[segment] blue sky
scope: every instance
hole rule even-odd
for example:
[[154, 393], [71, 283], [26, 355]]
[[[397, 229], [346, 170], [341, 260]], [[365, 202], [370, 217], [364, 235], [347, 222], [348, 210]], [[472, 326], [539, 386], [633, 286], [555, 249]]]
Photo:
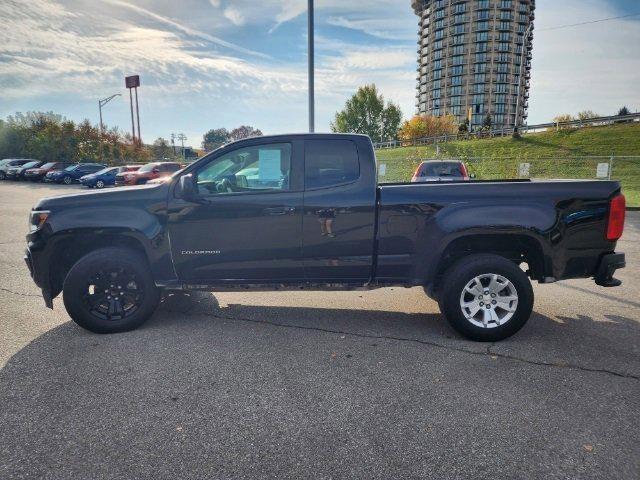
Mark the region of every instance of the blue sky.
[[[137, 0], [3, 0], [0, 15], [0, 118], [21, 110], [52, 110], [74, 120], [98, 121], [97, 99], [116, 93], [123, 94], [103, 109], [105, 124], [131, 130], [127, 91], [123, 79], [127, 74], [141, 74], [140, 107], [142, 137], [146, 143], [182, 131], [188, 136], [187, 144], [198, 146], [206, 129], [248, 124], [270, 133], [303, 131], [307, 128], [306, 81], [306, 0]], [[640, 0], [538, 0], [529, 123], [546, 122], [558, 113], [574, 113], [586, 109], [610, 115], [624, 104], [640, 112], [640, 16], [595, 24], [554, 30], [555, 26], [640, 12]], [[375, 82], [386, 97], [400, 105], [406, 119], [414, 113], [417, 20], [410, 7], [410, 0], [316, 0], [317, 96], [317, 131], [328, 131], [332, 117], [359, 85]]]

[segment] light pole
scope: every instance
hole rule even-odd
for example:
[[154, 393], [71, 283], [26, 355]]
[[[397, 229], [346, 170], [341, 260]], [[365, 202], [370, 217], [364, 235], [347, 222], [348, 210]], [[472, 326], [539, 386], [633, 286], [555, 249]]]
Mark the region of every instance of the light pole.
[[315, 119], [314, 96], [314, 4], [313, 0], [308, 0], [308, 86], [309, 90], [308, 94], [309, 96], [308, 100], [309, 104], [309, 132], [312, 133], [315, 131]]
[[513, 137], [517, 139], [520, 135], [519, 132], [520, 120], [520, 111], [521, 93], [522, 81], [525, 59], [525, 55], [527, 51], [527, 45], [531, 32], [533, 28], [533, 23], [530, 23], [524, 34], [522, 51], [520, 60], [519, 81], [517, 89], [517, 100], [516, 107], [514, 128]]
[[103, 129], [104, 131], [102, 112], [102, 107], [108, 103], [114, 98], [122, 94], [115, 94], [103, 99], [99, 99], [99, 111], [100, 133], [100, 158], [102, 162], [103, 156]]

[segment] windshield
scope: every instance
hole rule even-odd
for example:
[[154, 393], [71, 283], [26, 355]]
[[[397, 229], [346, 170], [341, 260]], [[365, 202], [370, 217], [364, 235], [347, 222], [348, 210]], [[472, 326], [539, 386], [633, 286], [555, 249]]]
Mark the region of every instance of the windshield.
[[118, 170], [118, 167], [107, 167], [96, 172], [95, 175], [100, 175], [110, 173], [116, 170]]
[[50, 162], [45, 164], [40, 168], [47, 169], [54, 167], [56, 164], [56, 162]]
[[24, 168], [29, 168], [34, 167], [40, 164], [40, 162], [35, 161], [33, 162], [29, 162], [21, 166]]
[[147, 164], [143, 166], [137, 171], [142, 172], [150, 172], [150, 171], [159, 166], [156, 164]]
[[432, 163], [426, 163], [422, 165], [419, 176], [424, 177], [462, 177], [463, 175], [460, 164], [457, 162], [434, 162]]

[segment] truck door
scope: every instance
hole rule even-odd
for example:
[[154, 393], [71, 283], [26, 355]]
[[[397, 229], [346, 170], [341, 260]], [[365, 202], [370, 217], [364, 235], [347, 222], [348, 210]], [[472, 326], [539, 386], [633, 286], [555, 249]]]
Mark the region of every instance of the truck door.
[[373, 263], [376, 184], [374, 159], [367, 152], [371, 151], [370, 142], [367, 150], [367, 142], [355, 140], [326, 135], [305, 140], [305, 182], [303, 228], [303, 251], [305, 275], [308, 281], [325, 283], [338, 282], [366, 282], [371, 276]]
[[224, 152], [192, 172], [197, 186], [198, 196], [192, 201], [172, 199], [169, 206], [169, 228], [172, 253], [177, 275], [181, 280], [205, 284], [225, 282], [237, 283], [246, 280], [256, 283], [263, 280], [267, 283], [304, 280], [304, 273], [301, 254], [302, 236], [302, 141], [261, 143], [257, 141]]

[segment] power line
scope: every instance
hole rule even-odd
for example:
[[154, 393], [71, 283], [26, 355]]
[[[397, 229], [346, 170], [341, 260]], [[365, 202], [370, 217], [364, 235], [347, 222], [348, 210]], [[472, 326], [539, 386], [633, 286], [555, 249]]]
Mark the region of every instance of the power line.
[[626, 18], [640, 15], [640, 12], [635, 13], [614, 17], [612, 17], [583, 22], [573, 24], [561, 25], [560, 26], [538, 29], [538, 31], [549, 31], [578, 26], [598, 23], [608, 21]]

